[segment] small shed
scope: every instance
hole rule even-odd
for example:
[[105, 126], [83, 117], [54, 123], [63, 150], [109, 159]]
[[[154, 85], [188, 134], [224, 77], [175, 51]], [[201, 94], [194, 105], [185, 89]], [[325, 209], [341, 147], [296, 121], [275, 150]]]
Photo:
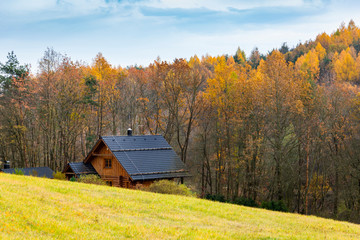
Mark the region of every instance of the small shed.
[[72, 178], [73, 177], [77, 178], [83, 175], [93, 174], [98, 175], [98, 174], [94, 168], [91, 164], [92, 163], [74, 162], [70, 162], [72, 163], [68, 163], [63, 172], [66, 176], [68, 180]]
[[18, 171], [21, 171], [25, 175], [30, 176], [43, 177], [53, 179], [53, 170], [48, 167], [31, 167], [29, 168], [13, 168], [1, 169], [2, 172], [11, 174], [15, 174], [17, 170]]

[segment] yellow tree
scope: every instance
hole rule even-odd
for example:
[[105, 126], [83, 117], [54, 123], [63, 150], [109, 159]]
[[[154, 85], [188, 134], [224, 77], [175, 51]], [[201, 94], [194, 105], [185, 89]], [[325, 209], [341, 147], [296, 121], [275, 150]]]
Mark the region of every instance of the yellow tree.
[[245, 66], [238, 69], [239, 76], [236, 87], [238, 93], [235, 104], [236, 115], [235, 116], [236, 130], [234, 134], [235, 147], [233, 156], [237, 158], [236, 175], [235, 182], [234, 197], [240, 196], [255, 200], [259, 194], [259, 184], [263, 168], [262, 169], [263, 161], [262, 154], [264, 138], [264, 124], [265, 122], [263, 104], [262, 106], [263, 93], [260, 91], [263, 79], [260, 73], [253, 69], [248, 65]]
[[328, 161], [329, 166], [328, 169], [330, 170], [327, 174], [329, 177], [331, 186], [333, 193], [333, 212], [334, 216], [337, 216], [340, 202], [341, 192], [343, 192], [341, 186], [348, 173], [348, 168], [345, 172], [344, 168], [346, 165], [344, 161], [344, 149], [348, 147], [346, 141], [350, 137], [349, 133], [351, 132], [350, 128], [351, 124], [350, 124], [353, 101], [356, 95], [359, 91], [357, 87], [345, 82], [336, 82], [328, 87], [321, 86], [323, 93], [322, 99], [324, 99], [324, 114], [321, 116], [323, 141], [328, 151]]
[[[151, 68], [132, 67], [127, 70], [126, 84], [127, 94], [126, 99], [133, 98], [135, 101], [129, 104], [132, 105], [136, 105], [137, 110], [136, 117], [135, 114], [132, 114], [135, 118], [138, 128], [138, 132], [141, 134], [145, 134], [145, 132], [150, 132], [150, 134], [157, 134], [156, 121], [153, 119], [156, 119], [155, 115], [157, 115], [154, 107], [157, 101], [155, 100], [154, 95], [153, 89], [151, 89], [151, 84], [150, 84], [153, 79], [151, 75], [152, 71]], [[128, 102], [128, 100], [125, 101]]]
[[[179, 99], [179, 92], [178, 81], [174, 78], [174, 73], [170, 71], [170, 65], [166, 62], [161, 62], [155, 61], [153, 65], [150, 65], [150, 71], [151, 69], [150, 77], [151, 75], [150, 86], [151, 92], [149, 95], [149, 99], [152, 104], [151, 108], [154, 114], [154, 126], [151, 131], [158, 132], [162, 132], [166, 140], [171, 143], [174, 133], [174, 115], [168, 109], [173, 105], [178, 106], [170, 103], [175, 102]], [[180, 64], [184, 63], [181, 60], [179, 63]], [[169, 94], [165, 94], [166, 91]], [[170, 95], [170, 91], [172, 92]]]
[[104, 133], [103, 129], [106, 125], [106, 123], [104, 118], [106, 113], [106, 107], [109, 101], [111, 96], [109, 90], [116, 90], [114, 87], [117, 77], [117, 72], [106, 60], [101, 53], [98, 53], [93, 62], [89, 70], [89, 74], [95, 77], [97, 84], [97, 106], [98, 104], [97, 111], [97, 135], [99, 136]]
[[275, 50], [268, 56], [266, 61], [261, 61], [258, 69], [260, 75], [263, 79], [261, 86], [259, 90], [263, 96], [262, 102], [263, 100], [264, 113], [267, 123], [265, 127], [265, 135], [268, 142], [274, 164], [274, 175], [272, 187], [270, 186], [273, 197], [278, 200], [282, 200], [284, 196], [282, 169], [288, 163], [284, 160], [289, 160], [291, 152], [297, 142], [291, 124], [298, 107], [298, 94], [299, 84], [295, 76], [292, 64], [287, 64], [283, 55], [279, 51]]
[[36, 95], [38, 98], [36, 112], [39, 124], [39, 138], [42, 144], [40, 144], [42, 153], [42, 158], [44, 162], [39, 164], [51, 167], [55, 170], [61, 170], [68, 161], [75, 161], [79, 157], [77, 149], [77, 142], [84, 125], [84, 111], [82, 102], [83, 98], [82, 94], [84, 85], [82, 79], [83, 78], [82, 69], [80, 65], [71, 61], [68, 57], [63, 56], [51, 49], [48, 48], [40, 62], [40, 71], [36, 79]]
[[125, 79], [127, 76], [127, 71], [120, 67], [111, 69], [109, 78], [106, 85], [106, 92], [108, 96], [108, 102], [107, 106], [109, 113], [110, 111], [111, 133], [116, 136], [121, 129], [118, 129], [120, 125], [119, 122], [121, 113], [123, 113], [126, 106], [123, 105], [127, 103], [123, 100], [126, 93], [125, 91], [124, 93]]
[[244, 66], [246, 62], [246, 56], [244, 51], [240, 49], [240, 48], [239, 46], [233, 58], [235, 62], [239, 64]]
[[[216, 133], [217, 131], [216, 150], [216, 156], [217, 160], [215, 189], [217, 194], [221, 194], [221, 187], [224, 182], [225, 166], [231, 164], [231, 155], [230, 153], [231, 149], [230, 145], [232, 142], [231, 138], [232, 134], [231, 123], [234, 119], [235, 109], [234, 110], [237, 91], [236, 90], [236, 82], [238, 77], [235, 71], [235, 63], [232, 57], [227, 60], [222, 56], [217, 58], [217, 63], [214, 72], [214, 78], [208, 79], [208, 86], [206, 92], [206, 97], [211, 104], [216, 110], [217, 114]], [[229, 165], [227, 170], [231, 171]]]
[[310, 147], [312, 146], [311, 141], [312, 137], [311, 134], [315, 132], [316, 120], [317, 122], [315, 104], [316, 88], [319, 77], [320, 70], [319, 63], [326, 55], [325, 49], [318, 43], [315, 49], [310, 50], [306, 55], [300, 57], [297, 61], [295, 65], [296, 72], [299, 79], [300, 86], [299, 90], [300, 96], [298, 103], [298, 113], [295, 128], [298, 138], [299, 145], [304, 151], [304, 155], [300, 150], [299, 154], [298, 185], [297, 202], [298, 211], [300, 211], [301, 200], [302, 192], [301, 194], [302, 186], [301, 171], [303, 163], [302, 156], [303, 154], [305, 158], [306, 173], [305, 189], [304, 196], [305, 194], [305, 214], [308, 214], [308, 195], [310, 176], [309, 177], [310, 163]]
[[246, 105], [251, 103], [251, 90], [253, 85], [247, 81], [251, 71], [253, 71], [249, 65], [236, 64], [232, 58], [227, 59], [223, 56], [217, 58], [217, 63], [214, 70], [214, 76], [208, 80], [208, 86], [206, 92], [206, 98], [210, 103], [212, 107], [216, 112], [216, 122], [215, 126], [216, 130], [216, 160], [217, 164], [216, 171], [216, 183], [215, 183], [217, 194], [221, 193], [220, 188], [226, 183], [226, 194], [227, 198], [231, 197], [237, 197], [239, 193], [240, 182], [243, 182], [241, 178], [242, 170], [242, 166], [246, 166], [248, 175], [251, 171], [249, 165], [250, 161], [245, 161], [243, 157], [244, 150], [243, 146], [248, 133], [244, 124], [244, 118], [249, 117], [246, 114], [251, 107]]
[[61, 170], [70, 161], [75, 161], [83, 156], [79, 155], [77, 149], [78, 138], [82, 132], [84, 124], [84, 109], [82, 105], [82, 97], [81, 93], [84, 87], [82, 79], [83, 77], [80, 65], [71, 61], [69, 58], [65, 57], [57, 70], [58, 80], [56, 83], [57, 90], [55, 94], [56, 102], [56, 119], [58, 127], [59, 138], [58, 143], [58, 154], [54, 169]]
[[138, 104], [140, 110], [139, 114], [141, 121], [140, 125], [144, 125], [140, 131], [141, 133], [146, 131], [152, 134], [158, 134], [158, 132], [161, 128], [162, 124], [161, 114], [160, 93], [161, 86], [160, 82], [156, 76], [159, 69], [157, 66], [157, 62], [156, 62], [145, 69], [138, 69], [133, 67], [128, 70], [128, 75], [127, 79], [133, 79], [140, 85], [138, 86], [139, 94], [136, 100]]
[[[342, 23], [335, 33], [334, 32], [331, 36], [333, 43], [342, 48], [345, 46], [345, 47], [349, 47], [353, 42], [353, 36], [350, 30], [351, 28], [350, 24], [348, 29], [347, 27], [346, 29], [345, 23]], [[350, 23], [351, 25], [351, 22]]]
[[172, 125], [174, 139], [179, 147], [181, 160], [186, 163], [191, 131], [192, 133], [193, 126], [198, 115], [201, 111], [202, 95], [202, 91], [208, 75], [207, 69], [201, 64], [199, 59], [196, 56], [191, 58], [189, 62], [182, 59], [176, 59], [172, 64], [167, 66], [166, 71], [162, 79], [161, 98], [164, 108], [164, 113], [168, 112], [168, 119], [171, 121], [166, 121], [168, 125]]
[[322, 47], [323, 46], [326, 49], [328, 49], [332, 43], [332, 41], [329, 35], [328, 36], [325, 32], [323, 33], [318, 35], [316, 39], [316, 42], [320, 43]]
[[358, 71], [358, 73], [356, 81], [359, 82], [360, 80], [360, 53], [356, 59], [356, 68]]
[[296, 62], [295, 67], [298, 73], [305, 79], [311, 80], [314, 84], [319, 78], [320, 69], [319, 64], [319, 55], [315, 49], [311, 49], [306, 55], [301, 55]]
[[325, 48], [320, 44], [322, 43], [317, 43], [316, 48], [315, 46], [315, 50], [318, 55], [319, 61], [321, 62], [325, 57], [327, 53]]
[[36, 78], [37, 86], [36, 93], [39, 99], [38, 103], [39, 105], [39, 111], [38, 115], [39, 121], [39, 127], [41, 130], [41, 137], [43, 142], [42, 147], [44, 166], [54, 167], [59, 155], [58, 144], [60, 138], [59, 134], [58, 125], [56, 119], [57, 115], [56, 108], [57, 101], [56, 97], [58, 90], [57, 85], [60, 81], [58, 73], [59, 67], [64, 57], [59, 53], [49, 48], [44, 53], [43, 57], [39, 62], [39, 72]]
[[339, 81], [344, 81], [351, 82], [356, 81], [359, 75], [359, 70], [356, 66], [356, 62], [352, 54], [351, 48], [346, 48], [348, 49], [342, 51], [338, 57], [334, 59], [334, 68], [336, 75], [336, 79]]
[[353, 99], [352, 103], [351, 121], [351, 137], [347, 137], [345, 140], [346, 142], [344, 146], [346, 150], [346, 155], [347, 161], [346, 166], [348, 166], [347, 170], [350, 176], [347, 180], [347, 186], [348, 194], [347, 192], [348, 200], [346, 201], [351, 203], [346, 205], [348, 205], [350, 209], [355, 210], [358, 215], [360, 215], [360, 157], [359, 159], [360, 153], [360, 89], [358, 88]]
[[187, 64], [190, 70], [188, 79], [187, 77], [182, 79], [181, 84], [182, 94], [181, 94], [183, 106], [180, 112], [180, 117], [177, 117], [176, 125], [177, 139], [178, 144], [181, 151], [181, 159], [186, 162], [190, 139], [193, 128], [196, 123], [196, 119], [198, 118], [199, 114], [203, 113], [203, 90], [205, 86], [207, 78], [209, 77], [210, 73], [201, 63], [198, 57], [196, 56], [190, 58], [189, 62]]

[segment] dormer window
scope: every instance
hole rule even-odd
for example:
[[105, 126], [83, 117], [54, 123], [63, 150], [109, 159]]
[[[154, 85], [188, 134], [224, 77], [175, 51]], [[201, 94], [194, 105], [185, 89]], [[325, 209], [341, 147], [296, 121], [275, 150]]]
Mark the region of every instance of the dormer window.
[[112, 163], [111, 159], [104, 159], [104, 168], [112, 168]]

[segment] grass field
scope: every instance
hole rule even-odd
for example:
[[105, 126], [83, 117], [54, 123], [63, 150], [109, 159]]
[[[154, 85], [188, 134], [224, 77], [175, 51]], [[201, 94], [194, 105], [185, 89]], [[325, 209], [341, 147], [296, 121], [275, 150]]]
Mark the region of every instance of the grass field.
[[5, 174], [0, 174], [0, 239], [156, 239], [360, 239], [360, 225], [308, 216], [275, 212], [259, 209], [208, 201], [195, 198], [150, 193], [140, 191], [46, 179]]

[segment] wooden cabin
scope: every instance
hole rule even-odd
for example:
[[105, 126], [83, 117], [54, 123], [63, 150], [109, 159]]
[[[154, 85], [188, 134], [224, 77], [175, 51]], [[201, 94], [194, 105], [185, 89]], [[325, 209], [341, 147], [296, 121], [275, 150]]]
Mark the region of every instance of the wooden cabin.
[[188, 177], [189, 173], [186, 169], [184, 164], [164, 138], [160, 135], [154, 135], [132, 136], [131, 132], [126, 136], [101, 136], [83, 162], [77, 163], [69, 163], [63, 171], [69, 180], [72, 176], [77, 177], [86, 174], [98, 174], [108, 185], [127, 188], [134, 188], [139, 184], [147, 186], [156, 180], [165, 179], [170, 179]]

